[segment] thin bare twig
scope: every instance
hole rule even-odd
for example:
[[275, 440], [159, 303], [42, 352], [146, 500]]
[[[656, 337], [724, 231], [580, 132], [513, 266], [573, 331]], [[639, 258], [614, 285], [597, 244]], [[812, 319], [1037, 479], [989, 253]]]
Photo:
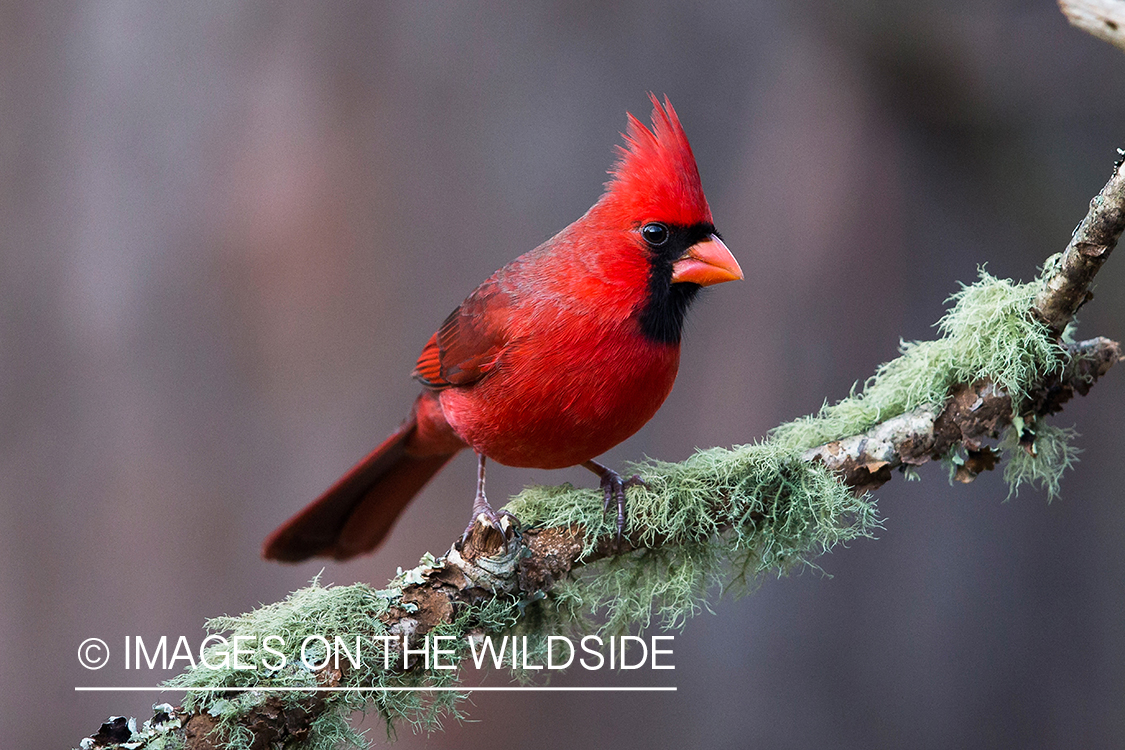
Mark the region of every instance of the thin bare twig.
[[1125, 0], [1059, 0], [1059, 7], [1072, 25], [1125, 51]]

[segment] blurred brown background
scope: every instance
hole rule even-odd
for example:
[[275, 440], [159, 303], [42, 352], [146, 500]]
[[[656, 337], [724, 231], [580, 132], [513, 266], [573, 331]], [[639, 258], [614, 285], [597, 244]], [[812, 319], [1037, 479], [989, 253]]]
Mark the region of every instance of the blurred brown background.
[[[1029, 279], [1047, 255], [1062, 248], [1125, 142], [1125, 54], [1070, 28], [1050, 0], [808, 2], [463, 4], [131, 3], [8, 2], [0, 6], [0, 500], [0, 745], [70, 748], [112, 713], [148, 717], [156, 694], [75, 694], [76, 684], [152, 684], [167, 673], [126, 673], [119, 662], [124, 635], [200, 639], [203, 619], [277, 600], [315, 575], [323, 565], [273, 566], [258, 559], [261, 538], [382, 439], [406, 413], [417, 388], [408, 375], [425, 338], [478, 281], [577, 217], [597, 198], [628, 110], [648, 119], [647, 90], [670, 95], [691, 138], [717, 223], [749, 277], [710, 291], [691, 315], [678, 387], [651, 425], [607, 457], [682, 459], [695, 447], [744, 442], [847, 391], [895, 353], [897, 338], [930, 338], [946, 297], [986, 262], [993, 274]], [[426, 738], [403, 730], [400, 747], [781, 747], [1119, 747], [1125, 732], [1125, 449], [1125, 372], [1116, 372], [1060, 416], [1081, 431], [1082, 461], [1053, 505], [1030, 489], [1008, 503], [998, 475], [955, 488], [932, 466], [919, 484], [897, 480], [879, 493], [886, 531], [819, 560], [825, 570], [769, 581], [751, 598], [721, 601], [675, 638], [676, 671], [651, 677], [680, 691], [662, 695], [476, 695], [468, 708], [474, 721]], [[416, 502], [380, 554], [348, 565], [325, 565], [324, 581], [381, 583], [428, 550], [439, 554], [464, 524], [473, 486], [472, 458], [462, 455]], [[1113, 258], [1099, 278], [1098, 298], [1083, 314], [1081, 334], [1125, 338], [1125, 258]], [[591, 483], [586, 471], [546, 473], [497, 468], [489, 476], [494, 500], [531, 481]], [[75, 649], [88, 636], [106, 638], [118, 659], [99, 673], [80, 668]], [[573, 672], [554, 684], [589, 684], [596, 679]]]

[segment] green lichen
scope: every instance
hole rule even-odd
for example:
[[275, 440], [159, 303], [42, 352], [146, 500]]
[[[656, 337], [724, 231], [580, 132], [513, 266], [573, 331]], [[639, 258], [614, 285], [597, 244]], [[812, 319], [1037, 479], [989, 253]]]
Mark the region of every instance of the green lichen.
[[[604, 611], [603, 629], [611, 633], [648, 626], [655, 615], [663, 628], [677, 628], [704, 606], [709, 592], [726, 588], [743, 591], [763, 573], [772, 570], [783, 572], [832, 548], [834, 544], [870, 534], [878, 525], [874, 504], [867, 498], [858, 498], [830, 471], [802, 460], [798, 451], [767, 442], [728, 448], [701, 450], [679, 465], [652, 460], [629, 467], [644, 477], [648, 485], [630, 490], [628, 530], [653, 547], [599, 562], [555, 588], [538, 607], [558, 609], [557, 626], [576, 621], [588, 628], [585, 616]], [[587, 529], [587, 544], [592, 545], [595, 538], [615, 533], [615, 518], [603, 511], [600, 493], [563, 487], [531, 487], [517, 496], [507, 508], [529, 526], [581, 525]]]
[[[189, 689], [182, 704], [186, 711], [206, 711], [217, 718], [224, 746], [237, 750], [252, 747], [254, 736], [238, 721], [273, 698], [291, 706], [310, 699], [313, 692], [288, 692], [252, 691], [232, 693], [193, 691], [191, 687], [232, 687], [295, 688], [317, 686], [316, 673], [302, 661], [302, 643], [309, 634], [323, 635], [332, 644], [338, 635], [351, 647], [358, 635], [362, 641], [358, 666], [343, 658], [341, 687], [444, 687], [457, 685], [457, 670], [418, 669], [405, 673], [385, 670], [383, 644], [378, 638], [389, 633], [380, 616], [400, 600], [402, 580], [414, 572], [406, 571], [384, 591], [362, 584], [346, 586], [322, 586], [317, 580], [278, 603], [264, 606], [241, 616], [215, 618], [207, 623], [207, 629], [226, 638], [226, 643], [210, 647], [197, 666], [168, 681], [167, 686]], [[459, 692], [323, 692], [315, 694], [328, 705], [313, 722], [306, 746], [314, 748], [367, 747], [364, 737], [353, 729], [347, 719], [356, 711], [376, 710], [387, 724], [389, 734], [401, 722], [422, 730], [439, 729], [444, 716], [458, 717]], [[490, 608], [468, 609], [453, 623], [442, 624], [432, 635], [454, 635], [461, 642], [470, 625], [499, 626], [499, 610], [514, 608], [514, 603], [496, 602]], [[238, 659], [242, 666], [254, 665], [253, 669], [240, 668], [223, 657], [229, 657], [236, 637], [241, 637], [244, 654]], [[326, 656], [322, 643], [311, 643], [304, 654], [314, 666]], [[278, 637], [269, 643], [274, 651], [265, 650], [267, 636]], [[276, 668], [282, 660], [275, 652], [284, 654], [284, 667]]]
[[1039, 280], [1025, 284], [995, 278], [982, 270], [978, 282], [964, 287], [948, 300], [955, 304], [937, 324], [940, 337], [930, 341], [901, 343], [899, 357], [880, 366], [862, 388], [834, 405], [823, 407], [819, 413], [775, 427], [770, 437], [785, 447], [809, 448], [866, 431], [882, 421], [927, 404], [943, 405], [951, 386], [987, 378], [1009, 393], [1018, 412], [1030, 389], [1044, 375], [1062, 367], [1064, 354], [1047, 328], [1030, 314], [1030, 307], [1043, 282]]
[[[1027, 484], [1046, 492], [1049, 501], [1058, 497], [1062, 474], [1077, 462], [1080, 451], [1072, 442], [1077, 433], [1072, 429], [1059, 427], [1037, 420], [1035, 424], [1019, 430], [1011, 427], [1006, 430], [998, 446], [1007, 458], [1004, 470], [1004, 479], [1009, 487], [1009, 497], [1016, 495], [1021, 485]], [[1025, 445], [1020, 442], [1021, 432], [1026, 433]]]
[[[483, 606], [465, 608], [436, 632], [453, 636], [458, 658], [464, 658], [468, 633], [529, 635], [529, 659], [540, 663], [545, 656], [546, 635], [599, 630], [612, 634], [649, 627], [678, 628], [722, 591], [746, 592], [767, 573], [783, 573], [798, 565], [815, 565], [814, 558], [843, 542], [873, 534], [880, 526], [874, 503], [868, 496], [858, 498], [829, 471], [800, 457], [806, 449], [869, 429], [877, 423], [926, 404], [941, 406], [953, 385], [988, 378], [1009, 393], [1018, 411], [1036, 381], [1063, 365], [1063, 351], [1028, 311], [1042, 282], [1019, 284], [982, 273], [979, 280], [951, 297], [952, 307], [937, 325], [940, 336], [935, 341], [902, 343], [900, 357], [879, 367], [874, 376], [840, 402], [775, 429], [764, 441], [736, 447], [704, 449], [678, 465], [652, 460], [628, 468], [642, 475], [648, 485], [629, 490], [628, 529], [652, 547], [585, 566], [547, 592], [534, 592], [526, 602], [501, 596]], [[380, 636], [387, 632], [380, 617], [401, 601], [403, 586], [420, 581], [442, 562], [428, 555], [419, 567], [402, 573], [384, 591], [361, 585], [342, 587], [311, 585], [283, 601], [238, 617], [221, 617], [207, 624], [212, 631], [251, 636], [281, 635], [290, 651], [285, 668], [244, 670], [200, 666], [170, 681], [170, 686], [314, 686], [316, 674], [301, 665], [295, 648], [305, 634]], [[348, 718], [355, 710], [376, 710], [391, 727], [404, 722], [417, 729], [435, 729], [446, 716], [458, 717], [458, 693], [383, 692], [318, 694], [327, 705], [314, 724], [305, 747], [365, 746], [365, 739], [349, 725]], [[582, 525], [590, 552], [596, 538], [615, 532], [615, 518], [603, 511], [600, 492], [569, 487], [528, 487], [507, 506], [527, 527]], [[1013, 493], [1024, 483], [1043, 486], [1051, 497], [1057, 493], [1060, 474], [1076, 460], [1069, 433], [1038, 421], [1031, 451], [1019, 445], [1022, 430], [1010, 430], [998, 446], [1006, 458], [1005, 478]], [[253, 737], [236, 722], [267, 699], [267, 693], [188, 693], [183, 706], [217, 715], [228, 748], [249, 748]], [[385, 671], [381, 653], [373, 650], [359, 666], [344, 670], [343, 686], [456, 686], [457, 670]], [[286, 693], [284, 701], [308, 700], [308, 693]], [[517, 680], [541, 676], [515, 671]]]

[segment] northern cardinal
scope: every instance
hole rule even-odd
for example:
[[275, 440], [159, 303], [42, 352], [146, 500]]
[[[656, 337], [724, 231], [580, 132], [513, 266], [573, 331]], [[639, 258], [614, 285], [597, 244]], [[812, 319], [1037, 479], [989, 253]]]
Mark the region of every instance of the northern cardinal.
[[600, 476], [607, 507], [616, 499], [619, 534], [624, 520], [625, 488], [640, 479], [625, 480], [593, 459], [635, 433], [651, 418], [671, 391], [678, 367], [681, 333], [686, 311], [701, 287], [743, 278], [740, 267], [715, 230], [689, 143], [671, 103], [649, 94], [653, 104], [651, 131], [631, 115], [604, 193], [586, 214], [538, 247], [510, 262], [473, 291], [426, 343], [412, 375], [424, 386], [403, 426], [319, 497], [276, 530], [264, 543], [263, 557], [287, 562], [325, 555], [341, 560], [376, 549], [408, 502], [459, 450], [470, 446], [478, 455], [478, 483], [469, 526], [479, 517], [497, 526], [498, 518], [484, 496], [485, 457], [509, 466], [553, 469], [582, 464]]

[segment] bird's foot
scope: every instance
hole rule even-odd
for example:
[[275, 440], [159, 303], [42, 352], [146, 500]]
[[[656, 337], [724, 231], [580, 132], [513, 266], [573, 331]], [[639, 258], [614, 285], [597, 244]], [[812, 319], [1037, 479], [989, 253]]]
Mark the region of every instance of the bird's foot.
[[626, 518], [626, 500], [625, 489], [636, 486], [650, 487], [640, 476], [635, 474], [627, 479], [623, 479], [620, 474], [610, 469], [602, 467], [600, 485], [604, 495], [603, 509], [608, 512], [613, 504], [616, 504], [617, 516], [616, 537], [619, 541], [622, 537]]
[[[485, 496], [478, 494], [474, 501], [469, 522], [461, 537], [461, 543], [462, 549], [475, 529], [479, 524], [486, 532], [497, 532], [505, 544], [514, 529], [514, 535], [518, 536], [519, 523], [515, 515], [504, 509], [497, 511], [492, 508]], [[508, 522], [504, 523], [505, 518]]]

